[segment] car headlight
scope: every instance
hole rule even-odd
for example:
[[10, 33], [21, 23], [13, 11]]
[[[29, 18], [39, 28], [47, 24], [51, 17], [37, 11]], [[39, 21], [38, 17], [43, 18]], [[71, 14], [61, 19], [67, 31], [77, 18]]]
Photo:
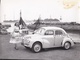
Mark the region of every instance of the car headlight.
[[30, 43], [29, 39], [28, 41], [27, 39], [27, 43]]
[[31, 37], [23, 37], [23, 38], [22, 42], [26, 45], [29, 45]]
[[30, 41], [28, 40], [24, 40], [24, 44], [27, 45], [29, 45]]

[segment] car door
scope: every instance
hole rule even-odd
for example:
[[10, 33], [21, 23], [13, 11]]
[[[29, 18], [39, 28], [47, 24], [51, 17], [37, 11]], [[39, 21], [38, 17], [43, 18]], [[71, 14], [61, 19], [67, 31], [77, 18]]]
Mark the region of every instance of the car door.
[[59, 30], [55, 30], [55, 46], [57, 47], [61, 46], [61, 44], [64, 38], [63, 33], [63, 31]]
[[53, 47], [54, 45], [54, 31], [52, 30], [48, 30], [46, 31], [45, 32], [43, 37], [44, 41], [44, 47], [49, 48], [49, 47]]

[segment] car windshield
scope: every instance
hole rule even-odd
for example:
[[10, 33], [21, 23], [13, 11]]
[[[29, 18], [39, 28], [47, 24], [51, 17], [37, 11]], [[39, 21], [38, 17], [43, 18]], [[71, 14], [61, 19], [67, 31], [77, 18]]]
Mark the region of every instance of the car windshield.
[[41, 28], [37, 30], [36, 29], [35, 34], [43, 34], [45, 30], [44, 28]]

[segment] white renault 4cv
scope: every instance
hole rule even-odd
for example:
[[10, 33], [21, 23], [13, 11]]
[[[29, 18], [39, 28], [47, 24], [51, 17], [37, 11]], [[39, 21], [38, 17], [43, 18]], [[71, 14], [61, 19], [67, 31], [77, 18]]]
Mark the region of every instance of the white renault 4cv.
[[34, 34], [30, 35], [26, 35], [23, 37], [22, 44], [23, 46], [31, 48], [33, 52], [37, 52], [36, 53], [41, 51], [42, 48], [47, 48], [58, 47], [62, 47], [67, 50], [71, 48], [74, 44], [73, 40], [71, 39], [69, 35], [68, 35], [64, 29], [57, 27], [43, 27], [39, 28], [38, 30], [36, 30]]

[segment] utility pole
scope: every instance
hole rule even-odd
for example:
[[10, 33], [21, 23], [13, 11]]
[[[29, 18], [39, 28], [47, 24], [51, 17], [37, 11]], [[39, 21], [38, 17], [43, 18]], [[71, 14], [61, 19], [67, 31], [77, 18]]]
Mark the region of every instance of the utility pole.
[[[62, 16], [60, 16], [60, 22], [62, 20]], [[62, 29], [62, 25], [61, 23], [61, 27]]]
[[22, 16], [21, 9], [20, 11], [20, 18]]
[[23, 28], [22, 27], [22, 19], [21, 14], [22, 14], [20, 9], [20, 16], [19, 25], [19, 29]]

